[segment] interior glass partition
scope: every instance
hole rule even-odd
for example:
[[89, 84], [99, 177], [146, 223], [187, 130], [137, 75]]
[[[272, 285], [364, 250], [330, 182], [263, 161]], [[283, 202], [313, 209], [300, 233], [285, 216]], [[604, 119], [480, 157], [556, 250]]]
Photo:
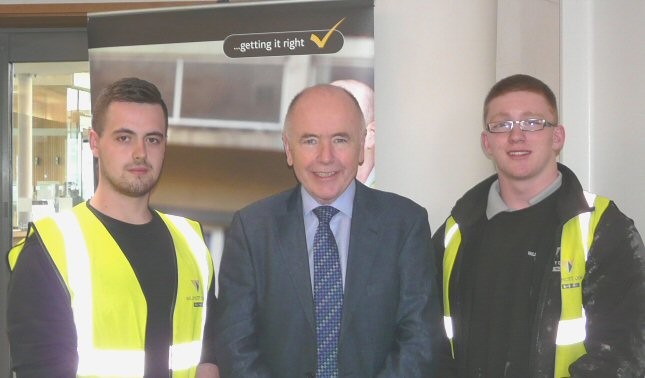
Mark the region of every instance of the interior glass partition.
[[12, 110], [11, 126], [12, 134], [12, 238], [14, 243], [24, 237], [28, 223], [69, 208], [90, 197], [93, 192], [93, 160], [88, 140], [91, 119], [89, 62], [43, 62], [39, 63], [16, 63], [11, 66], [12, 88], [11, 104]]
[[[0, 27], [0, 129], [0, 162], [2, 179], [0, 183], [0, 248], [5, 263], [0, 265], [0, 377], [12, 377], [10, 370], [10, 357], [6, 325], [6, 296], [9, 280], [9, 270], [5, 255], [16, 239], [23, 233], [17, 212], [19, 201], [19, 180], [30, 180], [20, 186], [27, 193], [26, 198], [33, 197], [38, 191], [36, 187], [37, 181], [55, 181], [44, 179], [45, 155], [35, 155], [52, 147], [52, 143], [44, 142], [53, 137], [40, 134], [54, 134], [67, 135], [67, 108], [62, 119], [53, 118], [53, 111], [67, 105], [67, 89], [63, 90], [54, 81], [72, 72], [88, 72], [87, 34], [85, 28], [21, 29], [5, 29]], [[66, 171], [61, 168], [72, 161], [62, 154], [72, 143], [65, 141], [59, 148], [60, 154], [53, 154], [53, 165], [65, 173], [63, 180], [68, 180]], [[20, 107], [28, 108], [27, 103], [31, 105], [30, 115], [40, 115], [34, 127], [34, 119], [24, 115], [26, 110], [16, 110]], [[73, 84], [65, 87], [86, 91], [84, 85]], [[83, 69], [70, 71], [69, 66], [62, 61]], [[58, 177], [58, 172], [50, 171], [47, 178]], [[20, 207], [28, 207], [29, 199], [23, 199]], [[28, 130], [31, 136], [19, 137], [20, 133]], [[41, 189], [43, 196], [49, 196], [45, 185]], [[61, 189], [49, 185], [49, 189], [55, 192]], [[34, 104], [35, 98], [48, 100]], [[40, 129], [63, 129], [63, 123], [65, 130], [45, 131]], [[79, 111], [79, 123], [85, 122], [82, 118]], [[32, 85], [21, 86], [30, 80]], [[24, 100], [30, 94], [32, 101]], [[40, 165], [35, 165], [36, 156]], [[14, 148], [23, 150], [18, 153]], [[25, 214], [26, 220], [31, 215]], [[28, 129], [28, 122], [32, 123]]]

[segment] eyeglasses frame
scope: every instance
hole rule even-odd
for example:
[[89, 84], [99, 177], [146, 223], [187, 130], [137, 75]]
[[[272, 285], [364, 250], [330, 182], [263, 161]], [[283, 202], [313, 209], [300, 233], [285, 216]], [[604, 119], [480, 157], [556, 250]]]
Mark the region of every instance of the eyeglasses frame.
[[[493, 122], [489, 122], [485, 125], [488, 132], [497, 134], [504, 133], [511, 133], [515, 125], [519, 125], [521, 131], [532, 132], [543, 130], [546, 127], [553, 127], [557, 125], [545, 119], [527, 118], [529, 119], [517, 120], [509, 120]], [[501, 129], [503, 131], [494, 131], [491, 129], [491, 125], [502, 124], [502, 123], [506, 125], [511, 124], [510, 128], [505, 127]], [[530, 121], [537, 121], [542, 126], [537, 129], [529, 129], [528, 125]]]

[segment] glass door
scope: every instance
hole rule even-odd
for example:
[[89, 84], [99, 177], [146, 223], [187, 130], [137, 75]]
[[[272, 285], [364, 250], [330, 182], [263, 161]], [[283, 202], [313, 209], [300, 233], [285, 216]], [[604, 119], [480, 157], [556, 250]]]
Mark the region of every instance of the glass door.
[[1, 168], [0, 195], [0, 258], [6, 262], [0, 265], [0, 377], [11, 377], [6, 325], [6, 295], [9, 279], [9, 272], [6, 256], [11, 246], [24, 235], [26, 222], [68, 206], [83, 197], [87, 187], [93, 188], [92, 169], [88, 171], [87, 152], [84, 131], [89, 123], [89, 63], [87, 47], [87, 34], [85, 29], [71, 28], [41, 29], [0, 29], [0, 118], [0, 164]]
[[19, 241], [25, 234], [29, 222], [69, 208], [90, 197], [93, 190], [93, 161], [87, 138], [91, 124], [89, 81], [89, 62], [48, 62], [44, 63], [16, 63], [12, 65], [12, 185], [12, 243]]

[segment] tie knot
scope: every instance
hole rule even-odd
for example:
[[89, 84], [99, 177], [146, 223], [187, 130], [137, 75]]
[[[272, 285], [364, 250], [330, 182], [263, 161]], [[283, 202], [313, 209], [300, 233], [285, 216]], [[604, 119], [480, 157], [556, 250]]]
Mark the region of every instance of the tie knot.
[[320, 223], [324, 223], [328, 224], [333, 216], [337, 213], [339, 212], [339, 210], [331, 206], [319, 206], [313, 210], [314, 213], [317, 217]]

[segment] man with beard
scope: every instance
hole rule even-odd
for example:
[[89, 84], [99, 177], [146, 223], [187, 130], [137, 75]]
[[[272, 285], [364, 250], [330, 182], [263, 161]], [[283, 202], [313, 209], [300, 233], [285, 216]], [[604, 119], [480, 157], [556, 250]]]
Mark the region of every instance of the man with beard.
[[207, 347], [212, 344], [208, 323], [215, 301], [212, 263], [199, 223], [185, 218], [164, 214], [149, 208], [150, 192], [158, 181], [163, 164], [166, 143], [168, 111], [159, 91], [152, 83], [136, 78], [126, 78], [113, 83], [102, 91], [94, 105], [90, 145], [99, 165], [99, 182], [93, 198], [71, 209], [29, 224], [28, 238], [10, 250], [9, 261], [12, 273], [8, 297], [8, 329], [13, 369], [19, 377], [127, 376], [132, 377], [194, 377], [199, 366], [217, 376], [213, 354]]

